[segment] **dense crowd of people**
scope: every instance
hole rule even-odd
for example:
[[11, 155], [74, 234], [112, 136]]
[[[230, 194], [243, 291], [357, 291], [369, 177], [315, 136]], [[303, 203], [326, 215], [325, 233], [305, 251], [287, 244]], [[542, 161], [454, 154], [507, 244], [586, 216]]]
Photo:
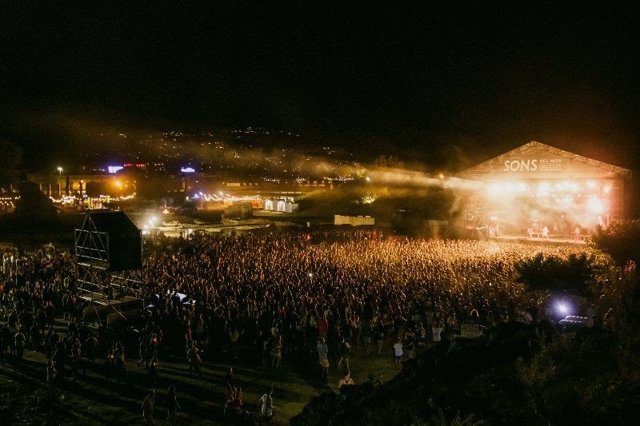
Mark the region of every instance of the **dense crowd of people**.
[[[516, 263], [543, 250], [564, 258], [577, 249], [565, 246], [547, 247], [483, 241], [425, 240], [383, 235], [380, 231], [317, 230], [273, 233], [249, 233], [237, 235], [194, 234], [185, 239], [157, 236], [147, 244], [143, 270], [127, 272], [127, 292], [144, 300], [145, 316], [139, 329], [138, 363], [149, 370], [149, 387], [157, 387], [161, 348], [183, 353], [190, 374], [200, 376], [203, 358], [225, 356], [231, 364], [240, 358], [251, 359], [277, 370], [285, 362], [310, 364], [324, 381], [334, 365], [346, 374], [340, 382], [354, 383], [349, 374], [351, 352], [356, 349], [365, 354], [387, 352], [396, 365], [432, 344], [460, 331], [462, 323], [489, 326], [512, 320], [536, 318], [535, 305], [515, 281]], [[47, 378], [50, 382], [63, 373], [77, 378], [86, 362], [105, 359], [105, 376], [126, 383], [128, 353], [116, 334], [104, 326], [94, 330], [82, 326], [85, 305], [72, 254], [44, 247], [30, 254], [3, 253], [0, 287], [0, 311], [5, 323], [0, 334], [0, 357], [10, 353], [21, 359], [24, 347], [43, 352], [48, 359]], [[225, 410], [244, 416], [242, 390], [230, 379]], [[60, 336], [54, 329], [55, 318], [68, 318], [67, 332]], [[272, 405], [271, 391], [264, 398]], [[151, 398], [145, 407], [147, 419]], [[272, 415], [271, 407], [261, 409]]]

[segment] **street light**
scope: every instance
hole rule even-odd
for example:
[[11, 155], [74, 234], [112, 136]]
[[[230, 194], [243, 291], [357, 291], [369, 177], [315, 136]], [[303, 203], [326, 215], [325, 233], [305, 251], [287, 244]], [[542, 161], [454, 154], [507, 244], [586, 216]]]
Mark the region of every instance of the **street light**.
[[57, 172], [58, 171], [60, 176], [61, 176], [63, 169], [62, 167], [58, 166], [57, 168]]

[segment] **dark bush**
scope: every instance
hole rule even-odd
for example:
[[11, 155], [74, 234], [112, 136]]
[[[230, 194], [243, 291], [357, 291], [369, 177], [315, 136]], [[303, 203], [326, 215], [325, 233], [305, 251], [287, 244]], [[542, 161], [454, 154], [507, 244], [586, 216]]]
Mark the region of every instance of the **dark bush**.
[[640, 263], [640, 219], [634, 220], [618, 221], [606, 229], [600, 229], [593, 237], [592, 242], [598, 249], [607, 254], [619, 265], [623, 266], [630, 260], [638, 264]]
[[524, 284], [528, 290], [545, 294], [552, 293], [566, 293], [574, 295], [588, 295], [591, 291], [590, 285], [594, 283], [598, 268], [594, 258], [584, 253], [580, 255], [571, 254], [566, 260], [556, 256], [545, 256], [540, 252], [536, 256], [516, 264], [517, 276], [517, 281]]

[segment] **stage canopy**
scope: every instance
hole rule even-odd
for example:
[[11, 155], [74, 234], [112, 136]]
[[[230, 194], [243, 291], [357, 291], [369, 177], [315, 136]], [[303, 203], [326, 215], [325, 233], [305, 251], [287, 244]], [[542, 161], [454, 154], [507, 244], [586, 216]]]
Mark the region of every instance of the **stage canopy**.
[[630, 179], [632, 174], [630, 170], [559, 149], [536, 141], [532, 141], [528, 143], [461, 172], [458, 177], [477, 180], [518, 179]]

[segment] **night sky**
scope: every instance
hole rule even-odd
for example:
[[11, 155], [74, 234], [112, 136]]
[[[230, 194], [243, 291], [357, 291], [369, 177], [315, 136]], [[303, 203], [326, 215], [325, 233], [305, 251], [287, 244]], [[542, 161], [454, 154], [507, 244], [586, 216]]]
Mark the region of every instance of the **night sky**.
[[553, 2], [493, 8], [485, 1], [468, 2], [463, 6], [444, 1], [442, 8], [423, 1], [420, 7], [366, 6], [361, 2], [278, 2], [278, 6], [240, 1], [216, 2], [216, 6], [186, 7], [180, 3], [129, 1], [117, 6], [103, 1], [51, 2], [6, 0], [0, 7], [0, 137], [22, 145], [28, 163], [36, 164], [52, 152], [65, 151], [65, 135], [58, 132], [58, 117], [160, 129], [185, 126], [256, 126], [291, 129], [352, 149], [370, 141], [377, 150], [428, 162], [442, 159], [443, 151], [481, 160], [534, 139], [636, 169], [640, 164], [639, 120], [640, 114], [640, 13], [635, 9], [616, 9], [604, 3], [593, 8]]

